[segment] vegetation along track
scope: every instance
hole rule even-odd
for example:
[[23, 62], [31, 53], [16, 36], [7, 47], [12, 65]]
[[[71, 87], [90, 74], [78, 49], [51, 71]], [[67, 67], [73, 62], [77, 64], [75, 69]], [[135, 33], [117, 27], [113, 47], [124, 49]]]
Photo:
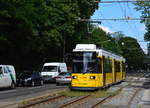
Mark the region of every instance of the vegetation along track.
[[[22, 108], [35, 107], [33, 106], [38, 105], [44, 103], [48, 103], [57, 99], [60, 99], [66, 97], [63, 95], [58, 95], [60, 96], [56, 96], [52, 98], [49, 98], [41, 100], [31, 103], [18, 107], [18, 108]], [[82, 96], [79, 98], [72, 101], [68, 103], [66, 103], [59, 107], [60, 108], [64, 108], [73, 104], [79, 101], [86, 99], [87, 98], [91, 96], [89, 95], [85, 95], [87, 96]]]
[[49, 98], [44, 99], [31, 103], [18, 107], [19, 108], [25, 108], [32, 107], [36, 105], [42, 104], [43, 103], [47, 103], [54, 100], [64, 98], [66, 96], [60, 95], [58, 96], [57, 96]]
[[[33, 107], [37, 105], [39, 105], [43, 103], [48, 103], [56, 100], [59, 99], [65, 98], [65, 96], [64, 95], [61, 95], [57, 96], [41, 100], [28, 104], [25, 105], [18, 108], [24, 108]], [[59, 106], [58, 108], [66, 108], [67, 106], [67, 108], [71, 106], [71, 107], [79, 102], [80, 102], [90, 97], [91, 97], [90, 93], [89, 95], [83, 96], [77, 97], [79, 98], [74, 99], [69, 102], [65, 103], [64, 104]], [[102, 104], [107, 100], [111, 98], [112, 98], [120, 93], [120, 91], [125, 87], [121, 87], [117, 90], [118, 91], [113, 94], [111, 94], [105, 97], [99, 101], [94, 104], [94, 105], [90, 107], [93, 108], [94, 108], [101, 105]]]
[[63, 105], [58, 108], [64, 108], [76, 103], [77, 102], [78, 102], [87, 98], [91, 96], [89, 95], [85, 95], [87, 96], [83, 96], [70, 102]]

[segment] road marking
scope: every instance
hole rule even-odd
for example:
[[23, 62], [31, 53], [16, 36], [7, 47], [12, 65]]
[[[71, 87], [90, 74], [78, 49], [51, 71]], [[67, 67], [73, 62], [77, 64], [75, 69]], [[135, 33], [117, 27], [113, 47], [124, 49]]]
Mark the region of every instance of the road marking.
[[35, 87], [31, 87], [27, 89], [33, 89], [42, 88], [42, 86], [37, 86]]

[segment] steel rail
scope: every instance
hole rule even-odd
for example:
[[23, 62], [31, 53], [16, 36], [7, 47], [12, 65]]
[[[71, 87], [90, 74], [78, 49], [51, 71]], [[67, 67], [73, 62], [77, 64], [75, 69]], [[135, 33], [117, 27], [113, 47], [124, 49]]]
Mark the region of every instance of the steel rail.
[[136, 95], [141, 89], [142, 88], [138, 88], [134, 93], [130, 100], [129, 101], [127, 106], [126, 107], [126, 108], [130, 108], [132, 102]]
[[72, 101], [63, 105], [57, 108], [63, 108], [68, 106], [72, 104], [82, 100], [89, 97], [91, 95], [87, 95], [87, 96], [82, 97], [78, 99]]
[[54, 97], [41, 100], [40, 100], [36, 102], [30, 103], [26, 105], [18, 107], [19, 108], [26, 108], [30, 107], [43, 103], [48, 102], [59, 98], [66, 97], [62, 95]]
[[99, 105], [106, 101], [106, 100], [115, 96], [112, 95], [110, 95], [106, 97], [91, 107], [92, 108], [94, 108]]

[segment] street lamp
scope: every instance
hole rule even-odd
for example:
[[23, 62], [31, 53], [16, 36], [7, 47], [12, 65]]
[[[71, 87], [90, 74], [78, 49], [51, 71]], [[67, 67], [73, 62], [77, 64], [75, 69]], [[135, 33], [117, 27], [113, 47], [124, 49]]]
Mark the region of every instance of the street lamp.
[[126, 44], [123, 42], [121, 42], [121, 45], [124, 46]]

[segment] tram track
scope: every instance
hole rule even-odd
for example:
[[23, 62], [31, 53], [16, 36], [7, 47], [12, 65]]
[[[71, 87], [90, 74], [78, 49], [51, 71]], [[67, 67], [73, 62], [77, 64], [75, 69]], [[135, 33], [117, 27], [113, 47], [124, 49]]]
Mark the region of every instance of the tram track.
[[57, 107], [60, 108], [65, 108], [70, 106], [82, 100], [86, 99], [92, 95], [85, 95], [87, 96], [83, 96], [68, 103], [61, 105], [63, 106]]
[[[63, 95], [59, 95], [61, 96], [57, 96], [52, 98], [45, 99], [35, 102], [28, 104], [27, 104], [23, 106], [17, 107], [20, 108], [25, 108], [36, 107], [36, 106], [44, 103], [48, 103], [54, 101], [55, 100], [56, 101], [58, 99], [67, 98]], [[69, 102], [63, 104], [58, 107], [59, 108], [65, 108], [74, 104], [78, 102], [88, 98], [89, 97], [91, 96], [89, 95], [85, 95], [87, 96], [82, 96], [78, 98], [76, 98], [72, 100]]]
[[137, 88], [139, 89], [136, 89], [134, 93], [130, 99], [126, 107], [126, 108], [130, 108], [130, 107], [132, 103], [132, 102], [137, 94], [141, 91], [141, 88]]
[[110, 99], [116, 96], [121, 92], [124, 87], [121, 87], [118, 91], [120, 92], [113, 94], [112, 94], [105, 97], [101, 100], [97, 102], [92, 106], [89, 108], [95, 108], [102, 105], [104, 103], [109, 99]]
[[44, 104], [42, 103], [47, 103], [55, 100], [65, 98], [65, 96], [64, 95], [60, 95], [58, 96], [52, 97], [44, 99], [37, 101], [24, 105], [17, 107], [20, 108], [26, 108], [33, 107], [37, 105]]
[[[18, 107], [19, 108], [28, 108], [30, 107], [35, 108], [33, 107], [38, 108], [54, 108], [52, 107], [61, 108], [68, 108], [72, 107], [73, 108], [77, 108], [81, 107], [85, 108], [86, 105], [87, 107], [88, 108], [94, 108], [101, 107], [107, 105], [110, 100], [111, 100], [113, 103], [114, 99], [118, 99], [121, 98], [122, 94], [123, 93], [126, 91], [127, 91], [129, 85], [124, 85], [126, 86], [113, 86], [119, 88], [116, 91], [111, 94], [104, 97], [98, 98], [92, 96], [92, 94], [91, 94], [84, 96], [74, 97], [70, 97], [62, 95], [57, 96], [41, 100], [42, 101], [33, 102], [35, 103], [28, 104], [24, 106]], [[132, 90], [132, 88], [128, 89], [130, 90], [130, 98], [128, 98], [127, 102], [126, 100], [127, 104], [125, 106], [126, 108], [130, 108], [131, 105], [135, 97], [141, 89], [142, 88], [137, 88]], [[115, 105], [114, 103], [113, 105]]]
[[[57, 102], [61, 99], [61, 101], [63, 97], [65, 101], [66, 99], [67, 101], [67, 97], [66, 97], [62, 95], [61, 95], [59, 96], [58, 96], [51, 98], [46, 99], [39, 101], [29, 104], [19, 107], [19, 108], [23, 108], [36, 107], [41, 104], [45, 103], [49, 103], [55, 100], [58, 106], [56, 107], [59, 108], [67, 108], [71, 107], [74, 108], [76, 106], [84, 106], [84, 104], [88, 102], [88, 99], [95, 99], [90, 95], [82, 96], [71, 99], [70, 100], [70, 101], [62, 103], [61, 104]], [[122, 87], [120, 88], [119, 88], [117, 93], [113, 94], [110, 95], [103, 98], [99, 101], [98, 102], [96, 101], [94, 105], [89, 108], [94, 108], [101, 105], [102, 104], [107, 100], [112, 98], [118, 94], [120, 93], [120, 91], [124, 88]], [[52, 105], [55, 103], [50, 104]]]

